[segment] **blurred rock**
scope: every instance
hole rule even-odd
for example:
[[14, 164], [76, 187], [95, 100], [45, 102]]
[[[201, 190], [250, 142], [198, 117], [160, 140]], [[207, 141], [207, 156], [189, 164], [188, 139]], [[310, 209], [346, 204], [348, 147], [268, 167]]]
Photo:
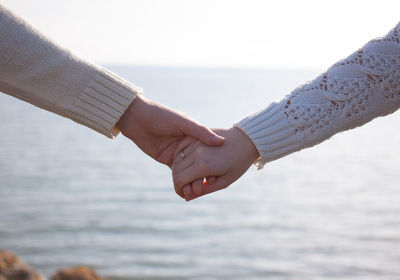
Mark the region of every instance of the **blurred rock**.
[[28, 266], [14, 254], [5, 250], [0, 250], [0, 280], [42, 280], [45, 279], [34, 270]]
[[51, 280], [105, 280], [105, 279], [97, 275], [94, 270], [84, 266], [79, 266], [71, 268], [63, 269], [62, 269], [56, 272], [51, 278]]

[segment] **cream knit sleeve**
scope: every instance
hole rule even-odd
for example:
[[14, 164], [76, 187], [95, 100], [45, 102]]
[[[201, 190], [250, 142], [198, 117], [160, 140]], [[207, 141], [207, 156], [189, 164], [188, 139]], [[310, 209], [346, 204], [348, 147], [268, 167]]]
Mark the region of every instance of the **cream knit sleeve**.
[[0, 91], [8, 94], [42, 108], [71, 119], [95, 130], [111, 138], [116, 136], [119, 132], [115, 125], [128, 106], [140, 91], [137, 87], [119, 78], [101, 67], [88, 63], [56, 45], [22, 20], [0, 5]]
[[235, 125], [245, 132], [252, 139], [261, 156], [257, 164], [261, 169], [265, 163], [279, 158], [296, 151], [318, 144], [336, 133], [362, 125], [377, 117], [389, 114], [397, 110], [400, 106], [400, 23], [385, 36], [371, 41], [362, 48], [343, 60], [338, 62], [314, 80], [296, 89], [278, 103], [273, 103], [264, 110], [242, 120]]

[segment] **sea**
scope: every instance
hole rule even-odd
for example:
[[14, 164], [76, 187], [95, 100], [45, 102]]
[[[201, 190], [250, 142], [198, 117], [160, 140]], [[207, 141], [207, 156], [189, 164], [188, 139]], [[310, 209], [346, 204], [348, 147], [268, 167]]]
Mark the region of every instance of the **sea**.
[[[4, 94], [0, 95], [0, 248], [12, 251], [46, 277], [50, 277], [57, 269], [79, 265], [86, 265], [96, 270], [101, 276], [114, 280], [141, 280], [272, 279], [399, 280], [400, 274], [400, 112], [374, 120], [362, 127], [336, 135], [320, 144], [269, 163], [261, 171], [253, 167], [228, 189], [188, 202], [175, 195], [171, 178], [171, 170], [146, 156], [128, 139], [120, 136], [112, 140], [85, 127]], [[321, 70], [248, 69], [144, 67], [111, 65], [107, 67], [122, 77], [142, 88], [147, 97], [188, 114], [209, 127], [229, 127], [247, 115], [261, 110], [273, 101], [278, 100], [303, 83], [313, 79]]]

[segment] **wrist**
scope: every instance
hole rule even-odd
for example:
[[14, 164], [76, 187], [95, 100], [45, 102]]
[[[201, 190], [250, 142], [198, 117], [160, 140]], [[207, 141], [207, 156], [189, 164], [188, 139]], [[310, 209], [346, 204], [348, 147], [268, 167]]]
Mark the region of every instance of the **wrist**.
[[258, 158], [259, 160], [260, 155], [256, 147], [253, 142], [242, 130], [237, 127], [233, 127], [229, 129], [229, 130], [233, 140], [236, 144], [236, 148], [240, 151], [243, 156], [243, 160], [245, 160], [250, 163], [254, 163]]
[[116, 126], [121, 133], [125, 136], [131, 139], [134, 137], [133, 132], [134, 130], [135, 132], [135, 126], [137, 126], [140, 116], [141, 112], [145, 106], [145, 102], [144, 98], [140, 96], [136, 96], [134, 100], [133, 100], [119, 120], [116, 124]]

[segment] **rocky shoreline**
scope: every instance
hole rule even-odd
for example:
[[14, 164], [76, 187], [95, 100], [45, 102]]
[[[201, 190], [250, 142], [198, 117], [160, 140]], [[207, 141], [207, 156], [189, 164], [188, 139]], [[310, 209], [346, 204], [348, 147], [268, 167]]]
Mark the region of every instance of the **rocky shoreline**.
[[[0, 250], [0, 280], [46, 280], [46, 278], [41, 275], [36, 271], [23, 262], [18, 256], [8, 251], [4, 250]], [[92, 269], [88, 267], [84, 266], [78, 266], [76, 267], [68, 268], [64, 268], [57, 271], [50, 277], [50, 280], [106, 280], [101, 277]]]

